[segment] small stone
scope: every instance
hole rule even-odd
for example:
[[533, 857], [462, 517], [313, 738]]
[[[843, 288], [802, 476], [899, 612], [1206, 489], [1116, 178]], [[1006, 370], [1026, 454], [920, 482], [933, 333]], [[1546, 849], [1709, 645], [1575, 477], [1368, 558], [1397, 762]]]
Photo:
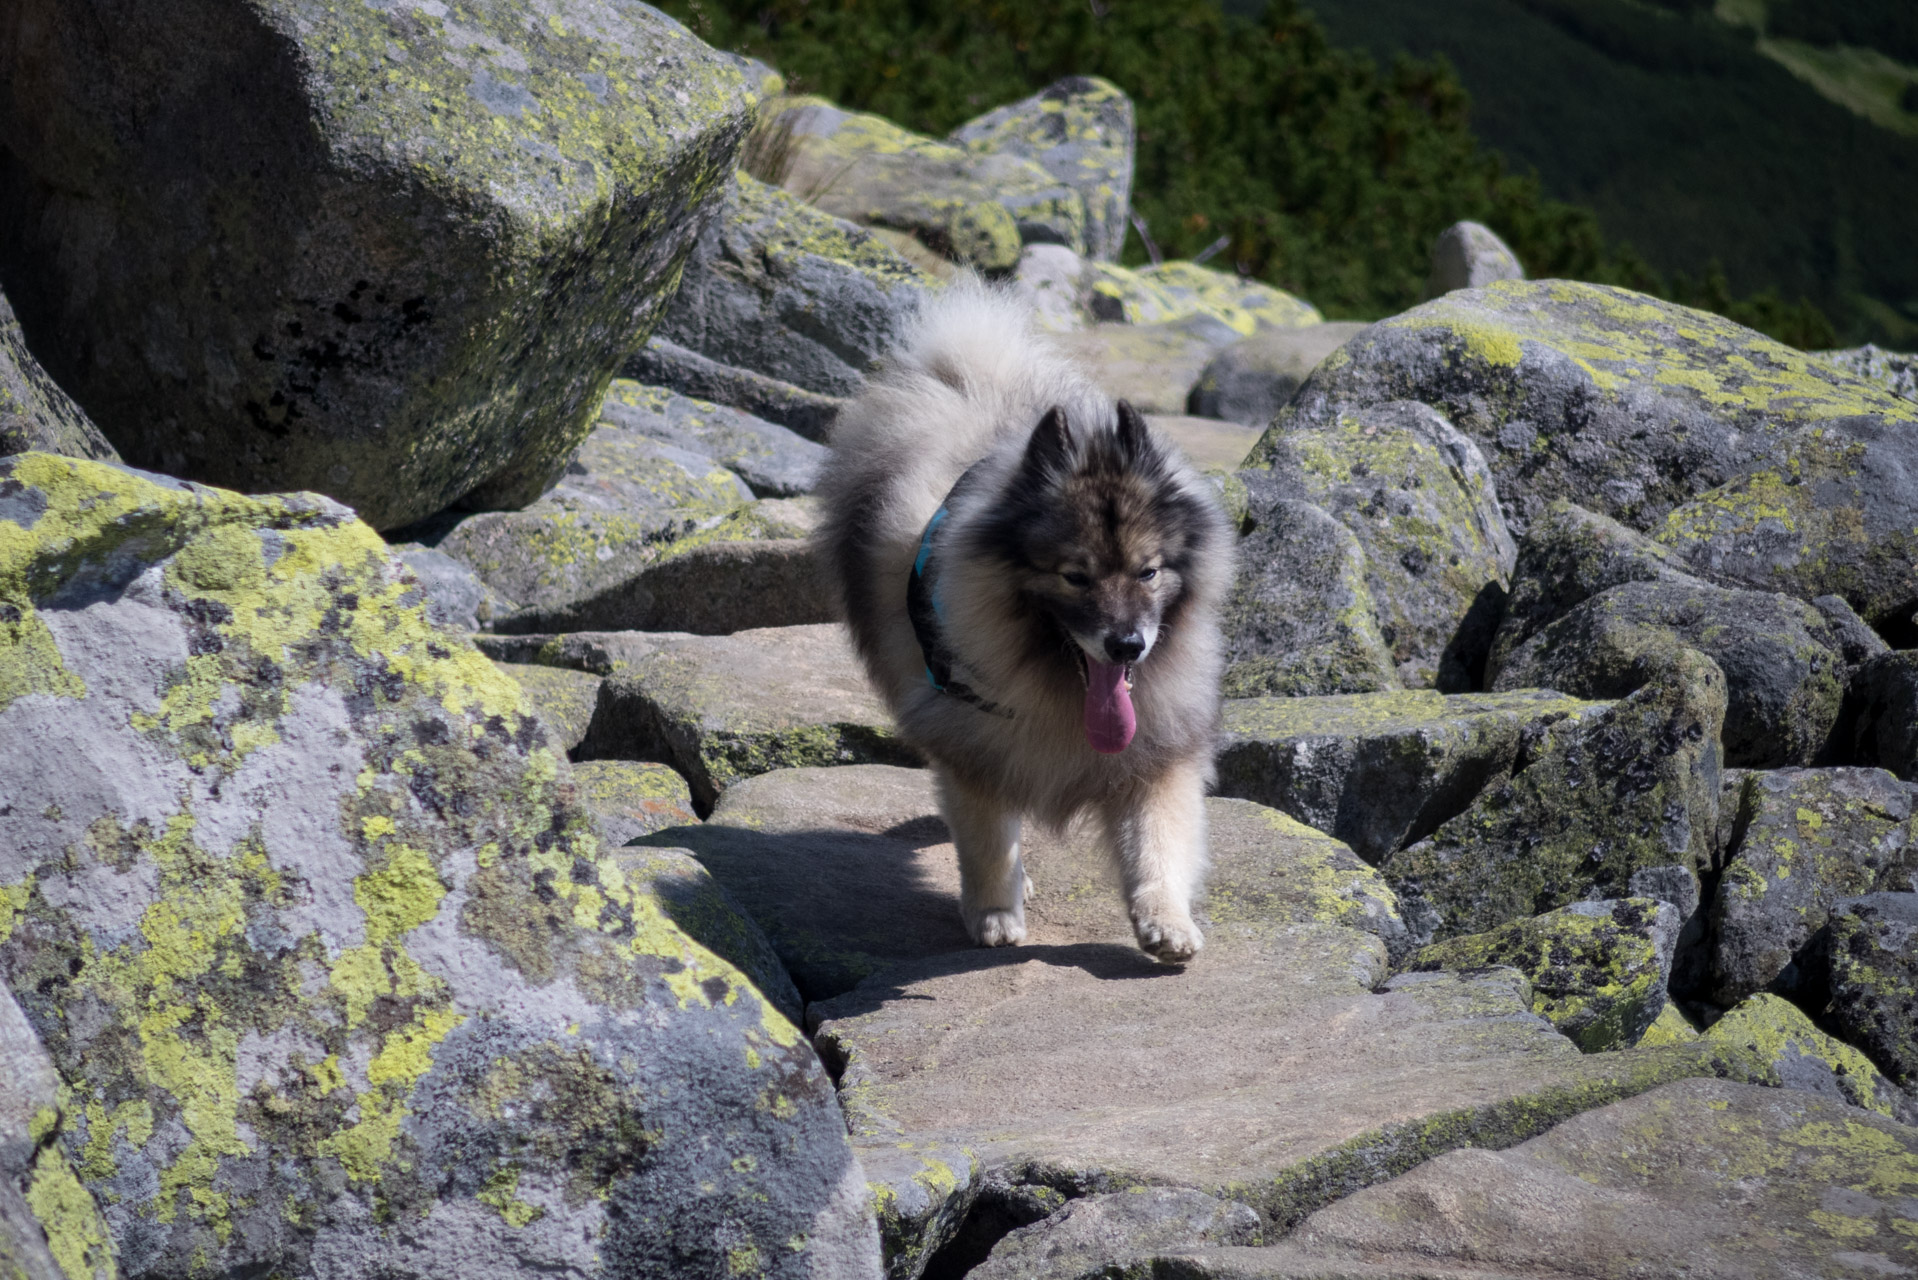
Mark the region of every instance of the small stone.
[[655, 647], [606, 681], [588, 737], [578, 750], [579, 758], [647, 760], [669, 763], [688, 780], [697, 809], [709, 813], [723, 791], [737, 781], [776, 769], [815, 764], [918, 763], [917, 754], [897, 737], [891, 720], [859, 668], [843, 626], [815, 625], [747, 630], [724, 636], [658, 635]]
[[1507, 966], [1524, 974], [1532, 987], [1532, 1010], [1548, 1020], [1588, 1054], [1635, 1045], [1666, 1005], [1666, 986], [1682, 917], [1668, 904], [1641, 897], [1583, 902], [1527, 920], [1514, 921], [1489, 932], [1454, 938], [1419, 950], [1411, 966], [1416, 971]]
[[1430, 273], [1426, 287], [1427, 297], [1436, 297], [1458, 289], [1479, 288], [1501, 280], [1525, 280], [1525, 272], [1516, 255], [1493, 231], [1478, 222], [1462, 221], [1451, 225], [1437, 237], [1432, 248]]
[[1831, 994], [1827, 1016], [1850, 1042], [1864, 1049], [1891, 1078], [1908, 1091], [1918, 1091], [1918, 892], [1879, 892], [1836, 904], [1832, 910], [1829, 952]]
[[1316, 325], [1265, 330], [1222, 350], [1207, 364], [1189, 391], [1186, 410], [1195, 415], [1233, 421], [1264, 429], [1317, 365], [1367, 326], [1360, 322], [1329, 322]]
[[1918, 867], [1918, 833], [1913, 830], [1912, 788], [1878, 768], [1786, 769], [1754, 773], [1743, 796], [1743, 837], [1731, 851], [1711, 908], [1713, 999], [1725, 1006], [1765, 989], [1794, 995], [1816, 976], [1805, 971], [1819, 962], [1804, 954], [1839, 900], [1880, 891], [1906, 889]]

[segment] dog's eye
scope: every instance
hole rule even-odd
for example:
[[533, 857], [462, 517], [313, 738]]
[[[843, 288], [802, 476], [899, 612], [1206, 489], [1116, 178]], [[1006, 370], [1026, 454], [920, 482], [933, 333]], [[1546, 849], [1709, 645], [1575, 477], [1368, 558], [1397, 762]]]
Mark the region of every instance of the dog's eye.
[[1151, 581], [1158, 575], [1159, 569], [1155, 567], [1148, 567], [1140, 572], [1138, 576], [1140, 581]]
[[1086, 573], [1075, 571], [1062, 571], [1061, 576], [1066, 583], [1072, 587], [1082, 589], [1091, 585], [1091, 579]]

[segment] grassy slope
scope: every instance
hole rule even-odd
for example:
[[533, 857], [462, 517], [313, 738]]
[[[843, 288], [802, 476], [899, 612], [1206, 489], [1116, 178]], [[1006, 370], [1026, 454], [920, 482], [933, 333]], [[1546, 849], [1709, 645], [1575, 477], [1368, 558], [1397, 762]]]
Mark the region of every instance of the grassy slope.
[[1608, 234], [1631, 243], [1662, 271], [1696, 273], [1716, 259], [1741, 293], [1772, 286], [1788, 296], [1808, 295], [1824, 306], [1848, 339], [1918, 344], [1918, 256], [1909, 251], [1918, 208], [1918, 138], [1887, 132], [1827, 100], [1753, 47], [1750, 37], [1703, 14], [1688, 19], [1614, 0], [1312, 0], [1335, 40], [1368, 48], [1385, 60], [1398, 50], [1449, 57], [1474, 99], [1474, 130], [1522, 166], [1537, 168], [1549, 194], [1594, 208]]

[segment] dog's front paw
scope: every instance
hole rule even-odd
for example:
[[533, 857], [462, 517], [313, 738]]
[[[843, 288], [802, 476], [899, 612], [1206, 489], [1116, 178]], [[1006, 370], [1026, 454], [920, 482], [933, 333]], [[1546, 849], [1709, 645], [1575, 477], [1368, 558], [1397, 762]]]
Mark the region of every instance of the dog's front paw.
[[989, 947], [1017, 945], [1026, 938], [1026, 930], [1022, 912], [1007, 910], [987, 910], [979, 912], [968, 912], [966, 918], [968, 932], [977, 944]]
[[1203, 935], [1195, 923], [1188, 917], [1181, 920], [1163, 919], [1152, 916], [1145, 916], [1134, 920], [1135, 934], [1140, 948], [1162, 963], [1183, 963], [1193, 958], [1204, 945]]

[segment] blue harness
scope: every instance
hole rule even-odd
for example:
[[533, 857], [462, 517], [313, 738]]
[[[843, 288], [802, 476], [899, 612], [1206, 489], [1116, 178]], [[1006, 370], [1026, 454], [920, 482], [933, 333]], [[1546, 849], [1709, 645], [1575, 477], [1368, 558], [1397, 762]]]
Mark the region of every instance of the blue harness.
[[987, 699], [962, 681], [954, 678], [954, 656], [941, 634], [944, 611], [939, 589], [938, 572], [934, 557], [935, 534], [948, 517], [951, 499], [974, 473], [974, 465], [958, 481], [929, 521], [923, 533], [908, 582], [907, 603], [909, 618], [922, 654], [929, 684], [934, 690], [991, 714], [1013, 719], [1013, 712]]

